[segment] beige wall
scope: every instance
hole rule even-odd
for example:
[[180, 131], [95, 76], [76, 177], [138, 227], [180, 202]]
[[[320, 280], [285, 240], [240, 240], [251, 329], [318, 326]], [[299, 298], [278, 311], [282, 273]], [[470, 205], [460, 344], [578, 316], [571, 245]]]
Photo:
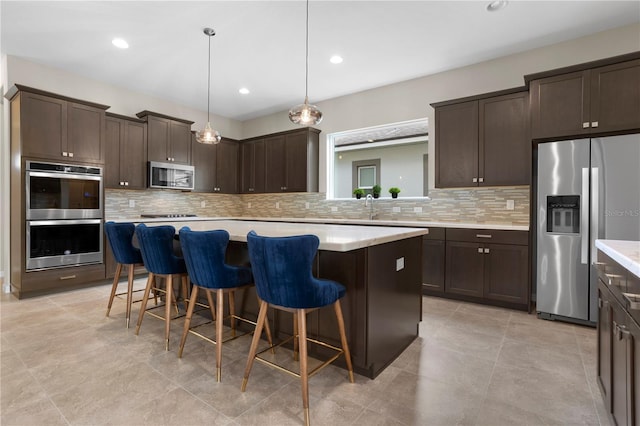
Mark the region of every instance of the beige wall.
[[[324, 114], [324, 120], [317, 128], [321, 129], [320, 164], [320, 192], [326, 192], [326, 140], [322, 137], [330, 133], [427, 117], [430, 124], [434, 123], [434, 111], [430, 103], [515, 87], [524, 85], [524, 75], [636, 51], [640, 51], [640, 24], [634, 24], [549, 46], [507, 56], [461, 68], [320, 102], [311, 99]], [[244, 122], [242, 129], [244, 138], [293, 128], [285, 111]], [[429, 182], [434, 183], [434, 143], [429, 146], [430, 170]]]

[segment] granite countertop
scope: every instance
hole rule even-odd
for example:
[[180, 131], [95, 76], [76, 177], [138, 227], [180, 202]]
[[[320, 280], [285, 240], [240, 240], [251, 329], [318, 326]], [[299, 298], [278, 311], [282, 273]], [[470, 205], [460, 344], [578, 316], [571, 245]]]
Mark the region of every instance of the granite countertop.
[[164, 222], [169, 221], [177, 222], [190, 221], [211, 221], [224, 220], [295, 223], [361, 225], [387, 227], [400, 227], [423, 228], [435, 227], [497, 230], [529, 231], [529, 225], [496, 224], [476, 223], [448, 222], [423, 221], [382, 220], [352, 219], [312, 218], [285, 218], [263, 217], [202, 217], [167, 218], [140, 218], [114, 219], [114, 221], [120, 222], [127, 221], [138, 223]]
[[428, 233], [428, 229], [420, 228], [389, 227], [379, 226], [345, 226], [329, 224], [276, 222], [241, 220], [228, 220], [224, 219], [206, 220], [190, 218], [171, 218], [158, 220], [139, 219], [135, 222], [170, 224], [178, 230], [185, 225], [196, 231], [223, 229], [229, 231], [231, 241], [246, 242], [246, 234], [253, 229], [259, 235], [276, 237], [306, 234], [313, 234], [319, 237], [321, 250], [344, 252], [423, 235]]
[[607, 240], [596, 240], [595, 246], [628, 270], [635, 275], [640, 278], [640, 241]]

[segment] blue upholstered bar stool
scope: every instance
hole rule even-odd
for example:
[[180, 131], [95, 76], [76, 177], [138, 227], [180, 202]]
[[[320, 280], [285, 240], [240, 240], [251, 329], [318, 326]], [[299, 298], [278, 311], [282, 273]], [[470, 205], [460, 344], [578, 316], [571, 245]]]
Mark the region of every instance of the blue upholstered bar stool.
[[[139, 224], [134, 231], [138, 240], [144, 264], [149, 273], [135, 332], [138, 335], [146, 309], [147, 300], [152, 289], [156, 292], [165, 292], [165, 316], [161, 317], [151, 312], [149, 314], [165, 320], [165, 348], [169, 351], [169, 343], [171, 312], [171, 305], [174, 298], [173, 289], [173, 278], [175, 274], [182, 279], [183, 291], [187, 291], [188, 277], [184, 259], [175, 255], [173, 249], [175, 230], [173, 226], [167, 225], [148, 227], [144, 224]], [[166, 288], [162, 289], [155, 286], [156, 278], [164, 278]]]
[[110, 221], [105, 223], [104, 229], [111, 249], [116, 262], [116, 269], [106, 314], [108, 318], [115, 297], [126, 293], [117, 293], [117, 289], [123, 267], [128, 267], [128, 283], [126, 295], [126, 327], [129, 328], [133, 293], [134, 270], [136, 266], [142, 266], [143, 262], [142, 256], [140, 250], [133, 246], [132, 242], [136, 226], [132, 223], [117, 223]]
[[[298, 342], [300, 358], [300, 374], [281, 368], [279, 368], [301, 378], [301, 383], [305, 425], [310, 423], [309, 411], [308, 378], [344, 353], [350, 382], [354, 382], [353, 371], [340, 302], [346, 291], [345, 286], [333, 281], [314, 278], [312, 274], [312, 265], [319, 246], [319, 238], [314, 235], [305, 235], [285, 237], [262, 237], [251, 231], [247, 236], [249, 255], [257, 292], [261, 301], [256, 330], [251, 345], [241, 390], [245, 391], [254, 358], [271, 366], [275, 364], [256, 355], [260, 333], [264, 324], [268, 307], [294, 313], [294, 354]], [[337, 320], [342, 348], [335, 347], [316, 340], [307, 338], [306, 321], [306, 314], [319, 308], [333, 304]], [[307, 341], [318, 343], [338, 351], [335, 356], [309, 372], [307, 360]]]
[[[235, 335], [235, 323], [236, 319], [256, 325], [256, 323], [236, 315], [234, 309], [234, 291], [253, 286], [253, 281], [251, 269], [244, 267], [232, 266], [225, 263], [225, 256], [229, 240], [229, 233], [225, 230], [199, 231], [192, 231], [187, 227], [182, 227], [179, 232], [180, 240], [187, 269], [191, 281], [193, 285], [178, 354], [181, 358], [187, 335], [191, 332], [206, 340], [216, 344], [216, 379], [219, 383], [221, 379], [224, 309], [224, 293], [229, 294], [229, 306], [230, 320], [234, 339]], [[190, 329], [191, 321], [199, 289], [205, 290], [210, 305], [213, 306], [212, 299], [212, 292], [216, 295], [218, 317], [214, 317], [216, 324], [216, 336], [214, 341], [197, 332]], [[268, 324], [265, 329], [270, 346], [273, 345]]]

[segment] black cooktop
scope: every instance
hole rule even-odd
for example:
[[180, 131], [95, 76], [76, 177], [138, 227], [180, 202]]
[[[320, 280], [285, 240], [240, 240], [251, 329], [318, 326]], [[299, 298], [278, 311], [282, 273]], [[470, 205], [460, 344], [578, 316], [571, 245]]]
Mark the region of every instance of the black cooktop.
[[197, 217], [197, 215], [193, 214], [142, 214], [141, 217], [144, 218], [173, 218], [192, 217]]

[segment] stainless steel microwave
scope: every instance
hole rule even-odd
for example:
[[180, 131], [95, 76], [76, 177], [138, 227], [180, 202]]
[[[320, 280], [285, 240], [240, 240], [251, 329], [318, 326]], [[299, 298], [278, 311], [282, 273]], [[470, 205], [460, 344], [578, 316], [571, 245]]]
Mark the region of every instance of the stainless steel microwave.
[[163, 188], [185, 190], [194, 190], [194, 182], [195, 170], [193, 166], [169, 163], [149, 162], [148, 167], [149, 176], [148, 183], [148, 188]]

